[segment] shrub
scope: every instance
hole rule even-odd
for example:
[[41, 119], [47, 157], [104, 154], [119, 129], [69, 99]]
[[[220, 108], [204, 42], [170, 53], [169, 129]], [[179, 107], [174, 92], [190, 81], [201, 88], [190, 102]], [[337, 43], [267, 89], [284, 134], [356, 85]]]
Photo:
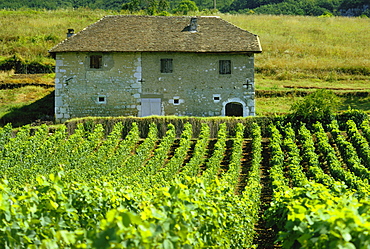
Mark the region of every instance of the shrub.
[[334, 119], [334, 115], [337, 110], [339, 106], [340, 102], [339, 98], [331, 91], [324, 89], [320, 89], [306, 96], [304, 99], [294, 103], [291, 108], [292, 113], [288, 118], [293, 122], [302, 122], [306, 123], [311, 124], [317, 121], [320, 121], [324, 123], [327, 123]]
[[175, 13], [180, 13], [184, 15], [187, 15], [189, 11], [198, 11], [198, 8], [195, 2], [190, 0], [183, 0], [178, 4], [177, 8], [172, 11]]

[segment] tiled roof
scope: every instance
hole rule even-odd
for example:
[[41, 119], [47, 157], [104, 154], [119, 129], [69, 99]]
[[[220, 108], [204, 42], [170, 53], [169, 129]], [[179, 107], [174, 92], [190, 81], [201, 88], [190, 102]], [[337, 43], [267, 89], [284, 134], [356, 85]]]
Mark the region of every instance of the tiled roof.
[[209, 17], [196, 17], [197, 27], [197, 32], [188, 31], [190, 22], [192, 17], [186, 16], [150, 16], [116, 15], [114, 16], [107, 16], [72, 36], [63, 41], [50, 50], [49, 53], [65, 52], [150, 52], [243, 52], [255, 52], [257, 53], [262, 51], [258, 36], [240, 28], [218, 17], [211, 16]]

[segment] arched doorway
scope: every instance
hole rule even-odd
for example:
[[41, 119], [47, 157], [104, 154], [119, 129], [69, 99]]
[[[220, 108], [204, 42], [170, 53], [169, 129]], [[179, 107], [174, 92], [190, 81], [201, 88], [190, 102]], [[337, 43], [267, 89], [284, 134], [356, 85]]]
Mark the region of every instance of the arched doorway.
[[233, 102], [229, 102], [231, 103], [227, 103], [225, 107], [225, 116], [232, 116], [239, 117], [243, 117], [243, 105], [241, 103]]

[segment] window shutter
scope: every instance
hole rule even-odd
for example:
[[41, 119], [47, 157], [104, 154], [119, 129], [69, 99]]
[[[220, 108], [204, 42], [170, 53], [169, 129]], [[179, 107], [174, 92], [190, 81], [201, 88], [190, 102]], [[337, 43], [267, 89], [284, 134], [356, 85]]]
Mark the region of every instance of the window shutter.
[[91, 55], [90, 58], [90, 68], [93, 68], [98, 69], [102, 67], [102, 56], [100, 55]]
[[173, 59], [161, 59], [161, 73], [172, 73], [173, 71]]
[[229, 60], [220, 60], [219, 63], [219, 73], [222, 74], [231, 74], [231, 61]]

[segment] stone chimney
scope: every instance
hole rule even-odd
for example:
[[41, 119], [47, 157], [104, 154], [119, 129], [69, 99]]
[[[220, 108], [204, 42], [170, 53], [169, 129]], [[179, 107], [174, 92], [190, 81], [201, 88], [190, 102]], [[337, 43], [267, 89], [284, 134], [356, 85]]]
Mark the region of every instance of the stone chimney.
[[191, 32], [197, 32], [197, 17], [192, 17], [190, 21], [189, 30]]
[[75, 29], [68, 29], [67, 35], [67, 39], [68, 38], [72, 36], [75, 35], [74, 30]]

